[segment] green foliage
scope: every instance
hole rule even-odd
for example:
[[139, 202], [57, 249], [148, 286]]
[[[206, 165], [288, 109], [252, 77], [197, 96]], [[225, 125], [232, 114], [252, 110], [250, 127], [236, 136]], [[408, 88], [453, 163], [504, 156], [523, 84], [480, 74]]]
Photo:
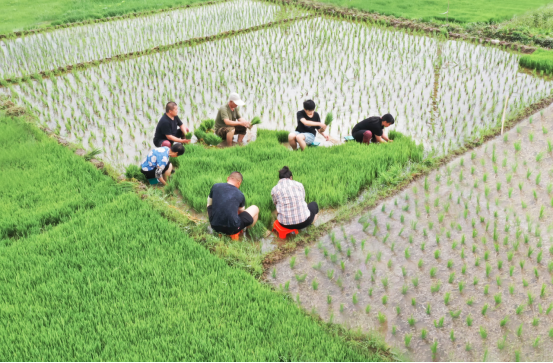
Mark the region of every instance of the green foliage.
[[135, 179], [143, 182], [146, 183], [147, 181], [144, 175], [141, 171], [140, 167], [134, 164], [131, 164], [126, 167], [125, 176], [128, 179]]
[[316, 201], [320, 208], [343, 205], [348, 199], [357, 195], [361, 189], [370, 185], [378, 180], [392, 180], [391, 175], [399, 175], [403, 166], [410, 161], [418, 162], [422, 160], [423, 150], [410, 139], [398, 133], [390, 132], [390, 137], [396, 140], [393, 144], [371, 145], [363, 145], [356, 143], [348, 143], [328, 148], [309, 148], [303, 152], [293, 152], [279, 145], [276, 138], [276, 132], [267, 130], [258, 130], [258, 137], [256, 141], [244, 147], [219, 149], [211, 148], [207, 149], [199, 145], [191, 145], [187, 147], [187, 153], [180, 158], [185, 158], [187, 167], [178, 169], [171, 182], [176, 184], [186, 201], [196, 210], [202, 212], [206, 210], [206, 198], [213, 184], [224, 181], [231, 172], [237, 170], [243, 174], [244, 178], [241, 188], [249, 205], [257, 205], [260, 209], [260, 220], [266, 225], [271, 225], [272, 217], [271, 212], [275, 209], [270, 192], [278, 180], [278, 171], [285, 165], [290, 167], [296, 180], [304, 184], [307, 202]]
[[334, 116], [333, 116], [332, 112], [331, 112], [327, 113], [327, 114], [325, 118], [325, 125], [330, 126], [333, 120], [334, 120]]
[[521, 56], [519, 60], [520, 66], [530, 69], [534, 69], [538, 71], [542, 71], [548, 74], [553, 73], [553, 51], [542, 49], [538, 49], [531, 54], [526, 54]]
[[[322, 325], [309, 318], [294, 304], [261, 284], [247, 272], [231, 267], [185, 235], [134, 194], [125, 194], [111, 203], [81, 214], [45, 233], [16, 240], [0, 254], [0, 290], [4, 307], [13, 307], [26, 313], [2, 312], [10, 315], [9, 324], [0, 329], [0, 348], [6, 360], [136, 360], [137, 355], [147, 360], [257, 360], [350, 360], [377, 359], [345, 344], [343, 338], [327, 333]], [[100, 351], [92, 341], [105, 342], [107, 348]], [[29, 344], [44, 349], [28, 350]]]
[[[121, 192], [113, 180], [105, 176], [91, 164], [85, 162], [66, 148], [60, 146], [33, 126], [18, 119], [0, 118], [0, 200], [0, 240], [9, 237], [22, 237], [41, 232], [70, 219], [82, 212], [112, 201]], [[7, 239], [1, 245], [10, 243]]]
[[256, 125], [261, 124], [261, 118], [257, 116], [255, 116], [251, 121], [251, 126], [252, 126]]

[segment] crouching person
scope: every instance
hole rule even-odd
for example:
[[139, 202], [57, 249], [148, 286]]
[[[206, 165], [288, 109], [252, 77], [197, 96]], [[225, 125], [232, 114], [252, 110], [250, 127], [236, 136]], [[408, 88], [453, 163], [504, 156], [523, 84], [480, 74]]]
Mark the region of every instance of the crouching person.
[[271, 194], [274, 203], [278, 214], [277, 219], [282, 226], [289, 229], [304, 229], [315, 222], [319, 210], [316, 202], [312, 202], [308, 204], [305, 201], [305, 191], [302, 184], [293, 180], [292, 171], [286, 166], [279, 171], [279, 183], [272, 189]]
[[169, 160], [170, 157], [176, 157], [184, 154], [185, 150], [184, 146], [180, 143], [176, 142], [170, 147], [159, 147], [152, 149], [144, 160], [141, 165], [141, 171], [147, 179], [158, 179], [158, 181], [164, 185], [167, 185], [168, 180], [173, 171], [173, 167]]
[[231, 173], [227, 179], [227, 183], [223, 183], [213, 184], [207, 200], [207, 208], [211, 227], [214, 231], [228, 235], [233, 235], [239, 233], [247, 227], [252, 227], [256, 224], [259, 214], [259, 210], [257, 206], [253, 205], [246, 209], [245, 206], [246, 203], [244, 195], [239, 189], [243, 179], [242, 174], [236, 171]]

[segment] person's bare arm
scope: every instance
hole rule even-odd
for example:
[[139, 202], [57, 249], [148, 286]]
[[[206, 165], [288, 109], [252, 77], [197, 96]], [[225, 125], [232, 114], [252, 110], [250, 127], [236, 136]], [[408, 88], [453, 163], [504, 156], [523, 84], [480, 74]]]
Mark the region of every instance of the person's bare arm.
[[239, 119], [235, 121], [233, 121], [229, 119], [225, 119], [223, 120], [225, 124], [225, 125], [229, 126], [233, 126], [233, 127], [237, 126], [241, 126], [248, 127], [250, 123], [242, 119]]
[[393, 142], [393, 140], [390, 140], [387, 135], [384, 135], [383, 133], [382, 138], [383, 139], [387, 141], [385, 142]]
[[330, 136], [329, 135], [329, 134], [325, 132], [321, 129], [319, 129], [318, 132], [328, 141]]
[[313, 121], [309, 121], [304, 118], [301, 118], [300, 121], [301, 122], [306, 126], [317, 127], [321, 127], [321, 129], [323, 132], [325, 131], [327, 127], [324, 123], [320, 122]]
[[212, 197], [211, 199], [208, 195], [207, 202], [207, 207], [213, 206], [212, 205]]
[[240, 214], [245, 211], [246, 208], [244, 207], [242, 207], [238, 209], [238, 214]]
[[172, 135], [166, 135], [166, 138], [170, 141], [182, 143], [188, 143], [189, 141], [189, 140], [178, 138]]
[[383, 137], [377, 136], [375, 135], [376, 142], [379, 143], [387, 143], [387, 142]]

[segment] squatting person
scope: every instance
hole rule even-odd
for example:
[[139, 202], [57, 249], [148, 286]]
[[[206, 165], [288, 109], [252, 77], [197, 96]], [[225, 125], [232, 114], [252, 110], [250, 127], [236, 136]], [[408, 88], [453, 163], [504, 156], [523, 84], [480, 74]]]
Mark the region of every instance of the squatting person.
[[372, 116], [356, 124], [352, 130], [352, 135], [355, 140], [360, 143], [370, 144], [371, 143], [380, 143], [393, 142], [383, 132], [384, 129], [395, 123], [394, 118], [391, 114], [386, 114], [381, 117], [379, 116]]
[[257, 222], [259, 214], [259, 210], [257, 206], [253, 205], [245, 209], [246, 200], [243, 193], [239, 189], [244, 177], [240, 173], [236, 171], [230, 174], [226, 183], [218, 183], [213, 185], [207, 199], [207, 208], [210, 224], [214, 231], [228, 235], [235, 235], [249, 226], [253, 227]]
[[251, 126], [250, 122], [245, 120], [240, 114], [239, 107], [245, 104], [237, 93], [231, 93], [229, 96], [229, 100], [227, 104], [219, 108], [215, 121], [215, 134], [217, 135], [227, 142], [227, 146], [232, 146], [234, 135], [238, 135], [238, 144], [242, 144], [243, 139], [246, 134], [247, 128]]
[[167, 182], [173, 170], [173, 166], [170, 162], [170, 157], [176, 157], [184, 154], [185, 149], [182, 143], [175, 142], [170, 148], [164, 146], [152, 149], [143, 161], [141, 165], [141, 171], [147, 179], [152, 179], [156, 178], [162, 185], [167, 185]]
[[174, 102], [168, 102], [166, 105], [166, 112], [160, 119], [156, 127], [153, 143], [156, 147], [165, 146], [170, 147], [175, 141], [184, 144], [191, 142], [184, 137], [188, 131], [178, 116], [178, 105]]
[[304, 186], [300, 182], [294, 181], [292, 173], [288, 167], [284, 166], [279, 172], [279, 183], [272, 189], [271, 193], [272, 199], [276, 207], [278, 215], [277, 219], [282, 226], [289, 229], [303, 229], [315, 222], [319, 210], [316, 202], [306, 203]]
[[309, 145], [313, 144], [316, 136], [316, 129], [324, 136], [327, 141], [329, 140], [329, 136], [325, 132], [327, 127], [324, 122], [321, 122], [320, 116], [315, 110], [315, 102], [311, 100], [307, 100], [303, 104], [304, 109], [297, 112], [297, 126], [296, 130], [290, 133], [288, 137], [289, 143], [293, 150], [297, 150], [298, 143], [302, 151]]

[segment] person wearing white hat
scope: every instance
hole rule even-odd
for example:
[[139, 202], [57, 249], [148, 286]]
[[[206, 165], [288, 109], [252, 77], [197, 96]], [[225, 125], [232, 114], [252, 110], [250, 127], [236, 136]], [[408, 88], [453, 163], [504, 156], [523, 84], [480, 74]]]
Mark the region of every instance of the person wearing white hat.
[[241, 144], [248, 128], [251, 124], [242, 117], [239, 111], [239, 106], [245, 105], [245, 102], [241, 100], [240, 96], [236, 93], [231, 93], [229, 96], [229, 102], [219, 109], [215, 121], [215, 134], [217, 135], [227, 142], [227, 146], [232, 146], [234, 135], [238, 135], [238, 143]]

